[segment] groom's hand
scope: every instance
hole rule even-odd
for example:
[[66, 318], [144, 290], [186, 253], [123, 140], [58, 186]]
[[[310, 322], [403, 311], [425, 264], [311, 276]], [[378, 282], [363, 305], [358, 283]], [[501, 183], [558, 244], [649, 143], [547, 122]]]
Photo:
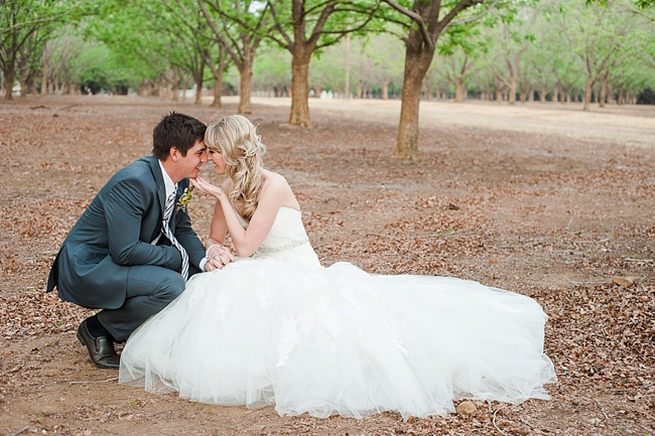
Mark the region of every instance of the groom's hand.
[[222, 245], [218, 244], [212, 244], [207, 250], [207, 255], [209, 259], [205, 267], [205, 271], [211, 271], [215, 269], [221, 269], [226, 265], [234, 261], [235, 257], [230, 250]]

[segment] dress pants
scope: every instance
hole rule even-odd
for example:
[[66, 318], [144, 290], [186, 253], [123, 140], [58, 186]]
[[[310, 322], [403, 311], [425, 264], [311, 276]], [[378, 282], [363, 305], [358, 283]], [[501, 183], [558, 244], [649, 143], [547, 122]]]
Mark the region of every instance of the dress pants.
[[[185, 281], [177, 271], [153, 265], [129, 266], [125, 303], [117, 309], [105, 309], [97, 314], [99, 322], [112, 336], [115, 340], [121, 342], [127, 340], [130, 334], [147, 319], [161, 310], [183, 292], [185, 285]], [[199, 271], [194, 268], [190, 268], [190, 274]]]

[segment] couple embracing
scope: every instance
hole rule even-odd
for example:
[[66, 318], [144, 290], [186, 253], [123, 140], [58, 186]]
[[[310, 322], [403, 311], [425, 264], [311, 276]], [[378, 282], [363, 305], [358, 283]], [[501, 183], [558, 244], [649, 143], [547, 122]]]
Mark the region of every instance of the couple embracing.
[[[470, 398], [518, 403], [530, 398], [549, 398], [542, 385], [556, 380], [552, 364], [543, 351], [545, 314], [536, 300], [514, 293], [451, 277], [406, 275], [388, 276], [369, 274], [347, 262], [322, 267], [302, 225], [300, 206], [284, 177], [263, 167], [265, 147], [250, 120], [236, 114], [206, 126], [200, 121], [175, 112], [162, 119], [153, 132], [153, 156], [141, 158], [117, 172], [96, 196], [63, 243], [49, 276], [48, 291], [57, 286], [61, 298], [85, 307], [103, 309], [80, 324], [77, 335], [97, 367], [119, 368], [119, 382], [145, 387], [150, 392], [178, 392], [181, 397], [207, 403], [256, 407], [273, 404], [280, 415], [309, 413], [323, 418], [335, 414], [358, 417], [389, 410], [400, 412], [404, 418], [453, 412], [455, 399]], [[206, 248], [192, 229], [187, 207], [191, 186], [217, 199]], [[220, 188], [198, 177], [200, 166], [211, 159], [217, 174], [228, 176]], [[237, 256], [222, 245], [229, 234]], [[128, 341], [119, 357], [113, 343]]]

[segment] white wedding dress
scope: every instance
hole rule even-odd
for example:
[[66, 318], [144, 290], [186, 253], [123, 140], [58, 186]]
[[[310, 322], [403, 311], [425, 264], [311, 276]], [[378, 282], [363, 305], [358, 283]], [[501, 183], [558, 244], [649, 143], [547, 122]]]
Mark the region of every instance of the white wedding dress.
[[252, 259], [239, 259], [221, 270], [193, 275], [182, 295], [136, 330], [130, 337], [121, 355], [119, 383], [143, 386], [150, 392], [178, 391], [181, 398], [207, 403], [256, 407], [273, 404], [280, 415], [310, 414], [321, 418], [336, 414], [357, 418], [383, 411], [399, 411], [404, 418], [454, 412], [453, 399], [470, 398], [518, 403], [530, 398], [549, 398], [542, 384], [556, 381], [552, 363], [543, 352], [544, 325], [547, 317], [537, 302], [528, 297], [457, 278], [410, 275], [389, 276], [369, 274], [346, 262], [322, 267], [306, 236], [299, 210], [282, 207], [268, 236]]

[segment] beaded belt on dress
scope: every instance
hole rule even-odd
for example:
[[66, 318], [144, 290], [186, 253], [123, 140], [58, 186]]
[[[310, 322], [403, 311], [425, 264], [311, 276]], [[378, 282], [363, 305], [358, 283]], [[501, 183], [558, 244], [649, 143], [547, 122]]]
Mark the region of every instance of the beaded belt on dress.
[[305, 244], [309, 243], [309, 239], [307, 237], [301, 240], [295, 241], [288, 244], [277, 247], [273, 247], [269, 248], [260, 246], [257, 251], [263, 254], [269, 254], [276, 253], [288, 250], [299, 247]]

